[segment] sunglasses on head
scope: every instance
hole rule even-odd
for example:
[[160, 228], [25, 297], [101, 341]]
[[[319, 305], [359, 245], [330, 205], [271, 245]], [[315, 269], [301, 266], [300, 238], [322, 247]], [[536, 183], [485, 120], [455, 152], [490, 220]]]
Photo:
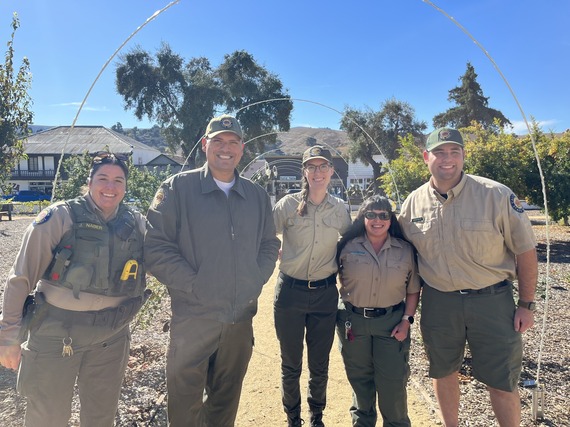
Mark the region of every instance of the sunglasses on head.
[[382, 212], [376, 213], [372, 211], [369, 211], [365, 212], [364, 217], [369, 220], [373, 220], [373, 219], [377, 218], [381, 220], [390, 220], [391, 216], [391, 214], [387, 212]]
[[101, 151], [96, 153], [93, 159], [93, 164], [104, 163], [109, 162], [113, 162], [114, 160], [115, 159], [121, 162], [127, 162], [128, 158], [128, 156], [123, 154], [117, 154], [104, 151]]

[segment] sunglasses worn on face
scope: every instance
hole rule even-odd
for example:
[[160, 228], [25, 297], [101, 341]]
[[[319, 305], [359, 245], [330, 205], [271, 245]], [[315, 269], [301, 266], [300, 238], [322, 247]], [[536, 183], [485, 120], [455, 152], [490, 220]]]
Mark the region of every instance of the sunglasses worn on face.
[[373, 219], [377, 218], [381, 220], [390, 220], [391, 215], [387, 212], [382, 212], [376, 213], [372, 211], [369, 211], [365, 212], [364, 217], [369, 220], [373, 220]]
[[330, 164], [326, 163], [316, 166], [314, 165], [310, 165], [306, 166], [303, 168], [308, 171], [310, 173], [315, 173], [317, 169], [321, 172], [325, 173], [329, 171], [332, 166]]
[[121, 162], [127, 162], [128, 158], [128, 156], [123, 154], [119, 154], [111, 153], [105, 151], [101, 151], [97, 153], [96, 153], [94, 158], [93, 159], [93, 164], [95, 164], [111, 162], [115, 159]]

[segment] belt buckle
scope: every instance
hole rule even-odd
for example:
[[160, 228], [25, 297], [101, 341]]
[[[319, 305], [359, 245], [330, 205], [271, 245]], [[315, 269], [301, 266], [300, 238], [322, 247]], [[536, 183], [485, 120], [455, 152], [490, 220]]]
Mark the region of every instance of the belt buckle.
[[470, 292], [469, 290], [459, 290], [459, 292], [458, 290], [459, 294], [463, 295], [467, 295], [471, 293]]
[[366, 313], [372, 311], [373, 314], [376, 311], [372, 308], [363, 308], [363, 316], [366, 318], [374, 318], [374, 316], [369, 315]]
[[311, 282], [313, 281], [309, 280], [308, 281], [307, 285], [308, 289], [316, 289], [319, 287], [315, 286], [312, 286]]

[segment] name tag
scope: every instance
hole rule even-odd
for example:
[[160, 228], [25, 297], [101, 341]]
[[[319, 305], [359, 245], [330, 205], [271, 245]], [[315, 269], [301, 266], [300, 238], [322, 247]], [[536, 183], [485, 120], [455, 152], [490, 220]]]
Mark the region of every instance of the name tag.
[[424, 223], [425, 221], [424, 217], [416, 217], [418, 218], [414, 218], [410, 221], [413, 223]]

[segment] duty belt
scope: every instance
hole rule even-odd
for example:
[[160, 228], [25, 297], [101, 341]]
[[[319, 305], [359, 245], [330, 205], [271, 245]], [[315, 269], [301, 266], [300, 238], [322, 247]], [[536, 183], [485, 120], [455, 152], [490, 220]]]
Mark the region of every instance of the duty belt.
[[284, 284], [292, 286], [297, 286], [306, 288], [310, 289], [314, 289], [327, 287], [336, 284], [336, 273], [324, 279], [318, 280], [303, 280], [297, 279], [280, 272], [279, 276]]
[[119, 306], [96, 311], [76, 311], [64, 309], [46, 303], [47, 309], [47, 316], [62, 321], [66, 324], [71, 325], [79, 325], [105, 327], [113, 329], [118, 329], [133, 320], [135, 316], [150, 295], [151, 292], [148, 288], [143, 296], [129, 299], [125, 301]]
[[351, 307], [352, 312], [359, 314], [366, 318], [376, 318], [384, 315], [390, 312], [398, 310], [404, 306], [404, 302], [402, 301], [395, 305], [389, 307], [383, 308], [372, 308], [366, 307], [362, 308], [360, 307], [356, 307], [351, 304], [345, 302], [345, 306]]

